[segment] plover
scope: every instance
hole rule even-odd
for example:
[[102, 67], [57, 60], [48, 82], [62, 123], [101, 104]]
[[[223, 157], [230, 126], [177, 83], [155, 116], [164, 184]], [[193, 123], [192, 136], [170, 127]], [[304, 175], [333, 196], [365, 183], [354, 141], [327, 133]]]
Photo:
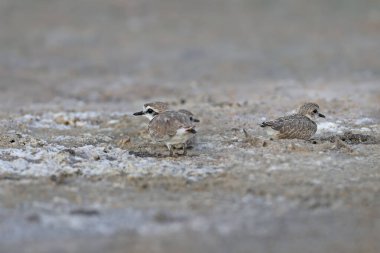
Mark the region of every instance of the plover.
[[181, 113], [182, 113], [188, 116], [190, 120], [191, 121], [197, 123], [201, 122], [200, 121], [200, 120], [194, 117], [193, 113], [189, 111], [184, 109], [180, 109], [180, 110], [177, 111]]
[[267, 121], [260, 124], [261, 127], [270, 127], [270, 130], [275, 130], [277, 139], [303, 139], [307, 140], [311, 138], [315, 134], [317, 130], [317, 125], [314, 121], [316, 117], [320, 117], [325, 118], [325, 116], [319, 112], [319, 105], [315, 103], [304, 103], [299, 109], [298, 113], [289, 116], [281, 117], [275, 120], [271, 121]]
[[[193, 113], [189, 111], [184, 109], [181, 109], [177, 111], [186, 115], [187, 115], [191, 122], [193, 122], [195, 124], [200, 122], [200, 120], [196, 118], [195, 117]], [[186, 146], [190, 148], [192, 148], [196, 143], [196, 136], [192, 136], [186, 143]], [[176, 145], [175, 147], [177, 148]]]
[[[144, 104], [144, 110], [140, 112], [134, 113], [135, 116], [143, 115], [149, 118], [150, 120], [148, 127], [149, 134], [153, 141], [160, 143], [165, 143], [169, 150], [171, 157], [173, 154], [173, 146], [178, 145], [182, 145], [183, 151], [183, 155], [186, 155], [187, 151], [187, 141], [193, 137], [196, 133], [195, 126], [194, 124], [188, 115], [182, 112], [174, 111], [166, 111], [166, 107], [161, 103], [157, 104], [157, 103]], [[165, 110], [162, 112], [160, 111]]]

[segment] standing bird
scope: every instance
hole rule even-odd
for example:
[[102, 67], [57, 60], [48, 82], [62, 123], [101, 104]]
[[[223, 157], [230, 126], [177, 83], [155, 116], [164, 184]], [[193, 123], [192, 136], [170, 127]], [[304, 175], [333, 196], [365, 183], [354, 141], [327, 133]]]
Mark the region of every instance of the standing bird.
[[275, 120], [271, 121], [267, 121], [260, 124], [261, 128], [270, 127], [271, 130], [276, 132], [276, 138], [281, 139], [302, 139], [307, 140], [311, 138], [315, 134], [317, 130], [317, 125], [314, 121], [316, 117], [320, 117], [325, 118], [325, 115], [319, 113], [319, 105], [315, 103], [304, 103], [299, 109], [298, 113], [289, 116], [281, 117]]
[[150, 119], [148, 127], [149, 134], [153, 141], [160, 143], [165, 143], [169, 150], [171, 156], [173, 156], [173, 145], [182, 145], [183, 151], [183, 155], [186, 155], [187, 151], [187, 141], [193, 137], [196, 133], [195, 126], [188, 115], [184, 113], [176, 111], [167, 111], [167, 106], [165, 107], [162, 102], [156, 102], [154, 103], [145, 104], [143, 111], [134, 113], [135, 116], [143, 115]]

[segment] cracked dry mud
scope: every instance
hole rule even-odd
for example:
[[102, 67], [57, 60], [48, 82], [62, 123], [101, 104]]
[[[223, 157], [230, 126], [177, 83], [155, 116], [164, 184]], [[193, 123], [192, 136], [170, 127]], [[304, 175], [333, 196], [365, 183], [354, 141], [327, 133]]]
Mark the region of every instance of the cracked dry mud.
[[[380, 5], [375, 1], [313, 1], [306, 3], [300, 0], [272, 1], [218, 0], [164, 1], [80, 0], [42, 1], [0, 0], [0, 252], [218, 252], [300, 252], [371, 253], [380, 252], [380, 63], [375, 52], [379, 51]], [[186, 156], [169, 157], [167, 147], [151, 143], [147, 131], [147, 119], [132, 116], [144, 103], [156, 100], [168, 101], [173, 109], [187, 108], [200, 119], [196, 143]], [[264, 120], [290, 113], [305, 101], [317, 102], [327, 118], [318, 121], [319, 130], [312, 140], [271, 140], [258, 124]]]

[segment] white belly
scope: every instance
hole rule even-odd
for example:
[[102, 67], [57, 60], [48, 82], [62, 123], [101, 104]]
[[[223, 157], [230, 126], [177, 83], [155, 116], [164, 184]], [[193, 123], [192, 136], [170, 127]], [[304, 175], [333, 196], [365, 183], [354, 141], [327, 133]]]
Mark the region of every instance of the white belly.
[[195, 135], [195, 134], [188, 132], [184, 129], [179, 129], [174, 136], [165, 141], [166, 144], [169, 145], [181, 144], [185, 143], [191, 138]]
[[266, 132], [268, 136], [273, 137], [277, 136], [278, 132], [278, 131], [275, 130], [270, 127], [266, 127], [265, 130], [266, 128]]

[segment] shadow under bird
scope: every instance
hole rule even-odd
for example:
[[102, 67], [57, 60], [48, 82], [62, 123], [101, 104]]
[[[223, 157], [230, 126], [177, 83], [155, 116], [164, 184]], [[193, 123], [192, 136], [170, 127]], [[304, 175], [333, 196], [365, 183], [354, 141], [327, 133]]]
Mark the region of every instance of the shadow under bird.
[[260, 124], [261, 127], [270, 129], [269, 134], [271, 135], [273, 131], [276, 138], [281, 139], [301, 139], [308, 140], [316, 133], [317, 129], [317, 125], [314, 120], [318, 117], [326, 118], [325, 116], [319, 112], [320, 108], [318, 104], [314, 103], [304, 103], [299, 109], [297, 113], [292, 115], [281, 117], [275, 120], [271, 121], [266, 121]]
[[183, 155], [186, 155], [187, 151], [187, 141], [193, 137], [196, 133], [195, 126], [193, 122], [196, 122], [187, 114], [182, 112], [176, 111], [168, 111], [168, 104], [161, 102], [155, 102], [151, 103], [145, 104], [142, 111], [134, 113], [135, 116], [144, 116], [151, 120], [150, 121], [148, 127], [149, 134], [153, 141], [160, 143], [164, 143], [169, 150], [171, 156], [173, 156], [173, 146], [178, 145], [182, 145], [183, 151]]

